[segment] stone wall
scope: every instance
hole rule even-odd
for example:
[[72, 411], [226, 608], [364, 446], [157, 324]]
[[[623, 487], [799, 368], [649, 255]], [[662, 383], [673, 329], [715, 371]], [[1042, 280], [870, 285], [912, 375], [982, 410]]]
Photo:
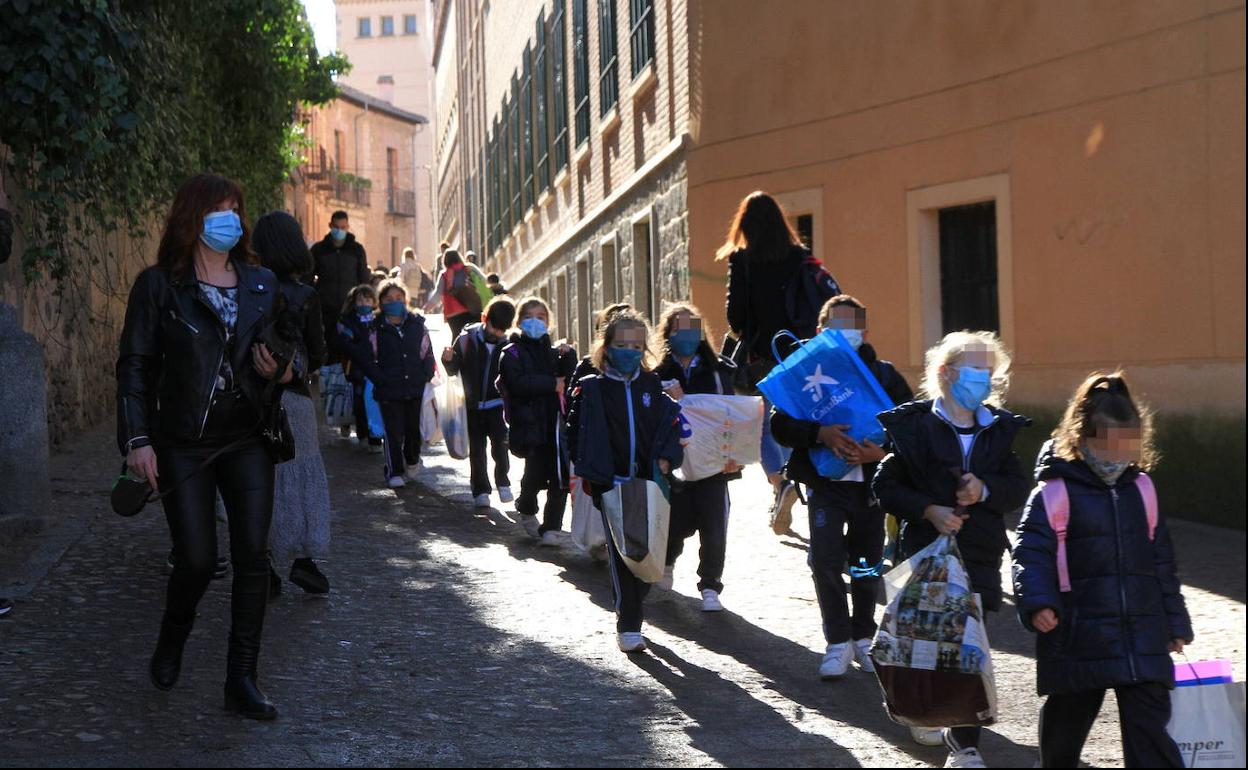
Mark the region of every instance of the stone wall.
[[[585, 340], [576, 339], [581, 310], [580, 292], [590, 291], [589, 313], [591, 326], [593, 315], [608, 303], [607, 277], [602, 274], [602, 243], [613, 239], [616, 250], [617, 301], [628, 302], [636, 307], [638, 302], [634, 277], [637, 261], [634, 220], [648, 214], [651, 219], [651, 258], [655, 261], [653, 286], [655, 315], [661, 312], [665, 303], [688, 300], [690, 289], [687, 205], [687, 177], [683, 156], [677, 154], [670, 163], [636, 186], [612, 208], [605, 212], [509, 288], [516, 299], [529, 294], [538, 294], [550, 298], [552, 305], [552, 321], [557, 326], [562, 311], [557, 305], [557, 280], [563, 274], [567, 279], [570, 329], [556, 329], [557, 336], [575, 339], [578, 349], [588, 348]], [[589, 286], [581, 286], [576, 262], [589, 260]]]

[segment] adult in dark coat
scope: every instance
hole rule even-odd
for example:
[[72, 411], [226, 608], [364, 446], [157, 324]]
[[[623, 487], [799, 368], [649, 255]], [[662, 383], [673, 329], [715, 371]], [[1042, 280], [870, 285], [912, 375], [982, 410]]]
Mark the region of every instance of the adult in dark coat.
[[[336, 211], [331, 217], [330, 230], [325, 238], [311, 247], [316, 292], [320, 299], [321, 315], [322, 319], [332, 319], [337, 317], [350, 290], [358, 285], [370, 283], [372, 275], [367, 265], [365, 250], [350, 231], [349, 217], [345, 211]], [[333, 344], [334, 324], [327, 324], [324, 335], [326, 348]]]

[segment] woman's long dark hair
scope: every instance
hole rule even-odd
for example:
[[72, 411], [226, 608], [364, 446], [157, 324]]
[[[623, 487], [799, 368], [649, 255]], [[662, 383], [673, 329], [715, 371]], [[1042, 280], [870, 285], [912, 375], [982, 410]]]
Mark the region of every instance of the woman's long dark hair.
[[275, 211], [264, 215], [256, 223], [252, 236], [252, 244], [263, 265], [273, 271], [280, 280], [298, 280], [312, 270], [312, 260], [302, 229], [294, 217], [283, 211]]
[[761, 191], [755, 191], [742, 200], [730, 225], [726, 240], [717, 253], [717, 260], [727, 259], [732, 253], [743, 249], [748, 251], [754, 260], [773, 261], [782, 259], [789, 254], [793, 247], [802, 245], [800, 239], [779, 203], [770, 195]]
[[203, 230], [203, 221], [206, 215], [215, 211], [223, 201], [234, 200], [243, 231], [241, 238], [230, 252], [230, 258], [255, 265], [258, 261], [251, 249], [243, 192], [237, 183], [217, 174], [199, 174], [186, 181], [177, 191], [158, 247], [157, 264], [176, 279], [184, 278], [192, 268], [196, 247]]

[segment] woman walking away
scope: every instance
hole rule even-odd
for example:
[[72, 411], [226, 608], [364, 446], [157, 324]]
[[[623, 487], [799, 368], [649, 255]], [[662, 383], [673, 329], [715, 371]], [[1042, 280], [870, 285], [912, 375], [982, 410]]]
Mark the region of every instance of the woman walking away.
[[[295, 458], [277, 466], [273, 518], [270, 530], [270, 547], [273, 564], [283, 565], [290, 563], [289, 580], [310, 594], [326, 594], [330, 583], [315, 563], [328, 557], [330, 534], [330, 501], [325, 470], [319, 447], [317, 417], [306, 375], [319, 369], [325, 358], [324, 336], [319, 304], [314, 289], [300, 280], [311, 270], [311, 256], [305, 244], [301, 228], [295, 219], [285, 212], [273, 212], [259, 218], [254, 229], [252, 242], [264, 265], [277, 276], [279, 289], [279, 323], [297, 342], [295, 349], [295, 370], [305, 375], [291, 381], [282, 394], [282, 404], [288, 415], [296, 449]], [[281, 581], [276, 571], [270, 570], [270, 596], [280, 592]]]
[[345, 302], [337, 322], [336, 334], [330, 336], [333, 341], [330, 353], [342, 362], [347, 380], [352, 386], [352, 402], [357, 440], [359, 447], [373, 453], [381, 453], [381, 437], [373, 435], [369, 427], [364, 398], [366, 381], [364, 370], [351, 360], [351, 348], [356, 341], [368, 339], [370, 326], [375, 318], [378, 306], [376, 290], [370, 284], [362, 284], [352, 289]]
[[[633, 479], [654, 480], [658, 474], [668, 475], [682, 464], [684, 456], [680, 440], [681, 422], [679, 405], [663, 392], [661, 381], [649, 368], [648, 327], [642, 317], [628, 310], [615, 315], [608, 323], [593, 355], [596, 368], [604, 374], [584, 378], [575, 394], [568, 422], [568, 435], [578, 473], [593, 496], [595, 506], [603, 512], [603, 495], [621, 482]], [[619, 650], [628, 653], [643, 651], [647, 645], [642, 634], [643, 602], [651, 586], [632, 573], [612, 540], [611, 529], [604, 512], [603, 521], [608, 540], [609, 564], [615, 597]]]
[[[683, 551], [685, 540], [696, 532], [700, 542], [698, 576], [703, 612], [723, 612], [720, 595], [723, 591], [722, 575], [725, 561], [729, 506], [728, 481], [740, 477], [741, 466], [729, 464], [722, 472], [704, 479], [684, 482], [672, 489], [671, 516], [665, 574], [659, 585], [663, 588], [672, 589], [674, 565]], [[665, 392], [678, 403], [688, 394], [734, 395], [732, 384], [735, 371], [733, 365], [719, 358], [703, 335], [701, 313], [691, 304], [675, 304], [666, 309], [658, 324], [655, 346], [662, 358], [655, 372], [665, 386]]]
[[220, 176], [205, 174], [191, 178], [177, 191], [159, 246], [156, 264], [138, 275], [129, 297], [117, 364], [118, 440], [132, 477], [146, 481], [163, 492], [165, 513], [178, 557], [170, 578], [158, 645], [149, 665], [152, 682], [161, 690], [171, 689], [179, 678], [185, 645], [216, 564], [215, 498], [219, 491], [227, 511], [234, 571], [224, 707], [253, 719], [275, 719], [277, 711], [257, 685], [257, 670], [268, 588], [269, 566], [268, 539], [274, 492], [274, 460], [259, 430], [270, 409], [275, 382], [288, 383], [296, 376], [290, 364], [283, 370], [256, 335], [273, 320], [279, 284], [273, 272], [257, 265], [249, 243], [242, 192], [236, 184]]
[[407, 310], [407, 291], [398, 280], [388, 280], [381, 284], [379, 292], [381, 312], [370, 324], [366, 338], [353, 340], [351, 347], [352, 360], [374, 384], [374, 399], [379, 403], [384, 429], [384, 474], [388, 488], [399, 489], [415, 479], [420, 463], [420, 451], [423, 443], [420, 427], [421, 409], [425, 386], [434, 376], [434, 356], [424, 318]]
[[[1010, 358], [996, 336], [988, 332], [954, 332], [927, 352], [923, 391], [928, 400], [910, 402], [879, 416], [894, 450], [880, 463], [872, 487], [882, 507], [905, 520], [901, 535], [901, 550], [908, 559], [946, 533], [955, 536], [973, 590], [984, 611], [998, 611], [1002, 602], [1001, 565], [1008, 546], [1004, 516], [1025, 504], [1031, 484], [1013, 449], [1014, 436], [1031, 421], [1001, 408], [1008, 383]], [[925, 745], [944, 743], [950, 752], [946, 767], [984, 767], [978, 748], [983, 728], [962, 726], [935, 730], [912, 728], [913, 739]]]
[[1040, 754], [1042, 767], [1078, 767], [1084, 744], [1109, 688], [1116, 692], [1126, 768], [1183, 767], [1179, 751], [1166, 729], [1171, 716], [1170, 689], [1174, 687], [1174, 669], [1169, 653], [1180, 652], [1194, 637], [1177, 574], [1174, 552], [1166, 522], [1157, 511], [1157, 495], [1146, 472], [1154, 463], [1151, 412], [1133, 398], [1123, 374], [1093, 374], [1079, 387], [1039, 461], [1037, 472], [1041, 485], [1031, 495], [1014, 552], [1015, 603], [1024, 626], [1036, 633], [1037, 690], [1048, 697], [1040, 716]]
[[[777, 363], [771, 344], [776, 333], [785, 329], [800, 339], [813, 338], [820, 309], [827, 300], [841, 293], [837, 283], [803, 245], [779, 204], [767, 193], [754, 192], [742, 200], [732, 221], [726, 241], [717, 254], [717, 260], [728, 260], [727, 318], [731, 330], [744, 347], [744, 355], [735, 359], [738, 364], [746, 366], [749, 384], [755, 387]], [[775, 442], [768, 425], [764, 425], [761, 442], [761, 462], [775, 493], [770, 515], [772, 530], [779, 535], [791, 531], [792, 507], [797, 498], [796, 486], [785, 480], [782, 470], [791, 451]], [[765, 401], [765, 409], [770, 413], [771, 405]]]
[[483, 309], [478, 298], [474, 292], [461, 290], [465, 286], [471, 289], [471, 278], [468, 265], [464, 261], [456, 249], [447, 249], [442, 256], [444, 268], [437, 278], [433, 293], [428, 298], [424, 307], [427, 313], [441, 301], [443, 317], [450, 330], [452, 340], [458, 338], [464, 326], [475, 321]]
[[[539, 539], [542, 546], [555, 547], [559, 544], [557, 532], [562, 529], [569, 484], [568, 449], [564, 442], [563, 427], [567, 380], [572, 375], [576, 359], [574, 350], [564, 342], [553, 345], [548, 332], [549, 310], [543, 299], [528, 297], [519, 304], [516, 315], [521, 330], [503, 350], [499, 365], [499, 387], [506, 401], [509, 424], [509, 445], [513, 454], [526, 460], [516, 507], [522, 525], [530, 536]], [[539, 527], [536, 516], [538, 509], [537, 494], [544, 490], [546, 495], [543, 519]]]

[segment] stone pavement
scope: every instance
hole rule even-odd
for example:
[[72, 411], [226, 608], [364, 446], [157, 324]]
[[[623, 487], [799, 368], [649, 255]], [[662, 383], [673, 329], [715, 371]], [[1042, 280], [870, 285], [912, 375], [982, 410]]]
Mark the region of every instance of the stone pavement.
[[[202, 605], [179, 685], [169, 694], [154, 690], [145, 672], [162, 604], [168, 537], [158, 505], [127, 521], [110, 513], [105, 495], [118, 464], [107, 428], [94, 431], [52, 462], [56, 526], [0, 556], [0, 594], [17, 598], [16, 612], [0, 622], [0, 765], [211, 766], [242, 765], [443, 765], [940, 766], [942, 752], [916, 746], [884, 715], [875, 679], [856, 671], [836, 683], [814, 677], [823, 643], [802, 539], [773, 537], [766, 525], [767, 493], [757, 468], [731, 487], [734, 498], [723, 615], [703, 615], [695, 598], [696, 544], [677, 567], [677, 593], [654, 592], [648, 604], [649, 653], [628, 657], [616, 651], [607, 573], [571, 547], [541, 550], [525, 537], [508, 508], [481, 515], [467, 507], [466, 466], [438, 452], [429, 458], [423, 484], [396, 492], [380, 489], [379, 458], [325, 433], [322, 438], [335, 512], [333, 558], [324, 565], [334, 589], [325, 599], [306, 596], [290, 584], [269, 612], [261, 669], [263, 685], [282, 711], [278, 722], [258, 725], [221, 711], [229, 582], [214, 582]], [[1233, 657], [1238, 678], [1244, 677], [1244, 534], [1177, 522], [1174, 530], [1198, 639], [1189, 658]], [[982, 746], [991, 766], [1032, 766], [1037, 713], [1030, 640], [1007, 609], [990, 625], [1003, 715]], [[1112, 694], [1083, 759], [1096, 766], [1121, 766]]]

